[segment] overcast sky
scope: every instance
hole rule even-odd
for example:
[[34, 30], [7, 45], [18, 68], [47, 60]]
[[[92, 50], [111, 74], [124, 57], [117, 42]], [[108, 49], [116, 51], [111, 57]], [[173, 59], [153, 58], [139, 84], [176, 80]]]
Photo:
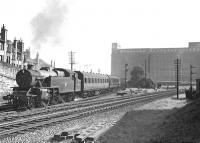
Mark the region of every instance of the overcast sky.
[[200, 1], [198, 0], [0, 0], [0, 26], [4, 24], [8, 30], [8, 39], [12, 40], [15, 38], [24, 40], [25, 48], [31, 48], [32, 52], [39, 51], [41, 58], [50, 63], [51, 59], [55, 60], [58, 67], [70, 68], [68, 52], [73, 50], [75, 53], [75, 59], [76, 63], [75, 68], [78, 70], [86, 70], [96, 72], [100, 69], [101, 73], [110, 74], [111, 68], [111, 48], [112, 42], [118, 42], [121, 46], [121, 48], [164, 48], [187, 47], [189, 42], [195, 42], [200, 41]]

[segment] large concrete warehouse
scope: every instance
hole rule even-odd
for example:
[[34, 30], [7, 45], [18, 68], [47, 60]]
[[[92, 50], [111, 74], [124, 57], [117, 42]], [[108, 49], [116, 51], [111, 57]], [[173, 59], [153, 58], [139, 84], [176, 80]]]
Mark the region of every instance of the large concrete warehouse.
[[[175, 81], [175, 67], [174, 62], [177, 58], [181, 59], [181, 69], [180, 71], [181, 75], [180, 80], [185, 82], [189, 82], [190, 78], [190, 64], [196, 67], [200, 67], [200, 42], [190, 42], [188, 47], [176, 48], [151, 48], [129, 49], [119, 49], [119, 44], [117, 43], [113, 43], [112, 45], [111, 66], [111, 74], [114, 75], [119, 76], [121, 79], [122, 83], [124, 83], [125, 75], [125, 64], [128, 64], [127, 80], [129, 80], [131, 76], [130, 73], [132, 70], [134, 66], [139, 66], [143, 68], [145, 71], [145, 64], [146, 66], [146, 70], [147, 78], [151, 78], [153, 81], [158, 82], [171, 82]], [[197, 74], [193, 74], [194, 79], [199, 74], [200, 76], [200, 68], [193, 68], [192, 70]]]

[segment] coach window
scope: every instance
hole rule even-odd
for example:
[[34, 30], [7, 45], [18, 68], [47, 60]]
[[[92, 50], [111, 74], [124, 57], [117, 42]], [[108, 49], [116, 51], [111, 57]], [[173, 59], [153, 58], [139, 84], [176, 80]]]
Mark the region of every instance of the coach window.
[[85, 79], [85, 83], [87, 83], [86, 77]]

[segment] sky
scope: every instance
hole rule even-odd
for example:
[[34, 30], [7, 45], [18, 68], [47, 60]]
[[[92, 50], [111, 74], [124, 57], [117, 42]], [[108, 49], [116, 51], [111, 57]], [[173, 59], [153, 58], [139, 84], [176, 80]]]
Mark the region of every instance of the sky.
[[105, 74], [110, 74], [111, 70], [111, 55], [112, 43], [115, 42], [119, 43], [121, 48], [168, 48], [187, 47], [189, 42], [196, 42], [200, 41], [200, 8], [199, 10], [200, 0], [0, 0], [0, 25], [6, 24], [5, 25], [8, 31], [8, 39], [11, 40], [20, 38], [24, 41], [25, 49], [29, 48], [31, 49], [32, 57], [35, 57], [36, 52], [38, 51], [41, 59], [49, 63], [54, 60], [56, 64], [56, 67], [60, 67], [70, 69], [69, 58], [69, 52], [74, 51], [75, 60], [76, 64], [74, 66], [75, 70], [99, 72]]

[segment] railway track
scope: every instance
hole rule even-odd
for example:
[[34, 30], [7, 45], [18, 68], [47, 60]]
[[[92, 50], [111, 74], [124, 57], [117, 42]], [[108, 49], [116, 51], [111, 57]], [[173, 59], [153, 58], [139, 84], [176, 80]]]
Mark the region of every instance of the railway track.
[[[122, 97], [120, 96], [118, 97], [106, 99], [97, 99], [95, 101], [91, 101], [92, 99], [96, 99], [95, 98], [86, 99], [74, 102], [66, 103], [50, 106], [49, 106], [46, 108], [42, 108], [30, 110], [23, 112], [19, 113], [13, 112], [11, 114], [7, 114], [1, 115], [0, 119], [0, 123], [7, 122], [7, 121], [11, 121], [23, 118], [27, 118], [33, 116], [48, 114], [61, 111], [66, 111], [73, 110], [78, 108], [85, 107], [89, 106], [96, 105], [108, 102], [115, 101], [115, 100], [123, 98], [124, 99], [135, 98], [134, 96], [130, 97], [131, 96], [124, 96]], [[145, 94], [141, 94], [140, 97], [145, 96], [147, 95]], [[149, 95], [154, 94], [156, 93], [150, 93], [152, 94], [147, 94]], [[164, 91], [160, 93], [163, 93], [167, 91]]]
[[84, 107], [77, 107], [73, 109], [69, 110], [65, 110], [53, 112], [32, 117], [28, 117], [6, 122], [0, 124], [0, 137], [2, 138], [6, 136], [6, 135], [10, 135], [14, 133], [20, 133], [30, 129], [32, 129], [46, 125], [49, 125], [53, 123], [64, 121], [68, 121], [87, 116], [94, 114], [98, 112], [103, 112], [109, 110], [110, 110], [135, 103], [151, 100], [168, 96], [170, 96], [176, 92], [174, 91], [167, 91], [169, 92], [155, 93], [147, 96], [143, 96], [135, 98], [131, 97], [132, 96], [127, 97], [115, 98], [115, 102], [113, 99], [109, 99], [111, 100], [106, 102], [104, 101], [99, 104], [95, 105], [93, 104], [97, 102], [98, 101], [95, 101], [89, 105], [88, 105]]
[[42, 114], [40, 113], [53, 112], [51, 111], [62, 109], [64, 107], [65, 109], [65, 107], [77, 105], [84, 102], [90, 102], [92, 100], [98, 100], [98, 98], [105, 96], [108, 94], [113, 94], [111, 93], [105, 93], [107, 94], [98, 95], [100, 96], [95, 96], [87, 98], [77, 101], [68, 102], [60, 104], [54, 105], [49, 106], [41, 108], [37, 108], [30, 110], [22, 110], [18, 112], [13, 110], [3, 110], [0, 114], [0, 123], [6, 120], [10, 120], [14, 118], [16, 119], [17, 118], [28, 116], [35, 115], [39, 113]]

